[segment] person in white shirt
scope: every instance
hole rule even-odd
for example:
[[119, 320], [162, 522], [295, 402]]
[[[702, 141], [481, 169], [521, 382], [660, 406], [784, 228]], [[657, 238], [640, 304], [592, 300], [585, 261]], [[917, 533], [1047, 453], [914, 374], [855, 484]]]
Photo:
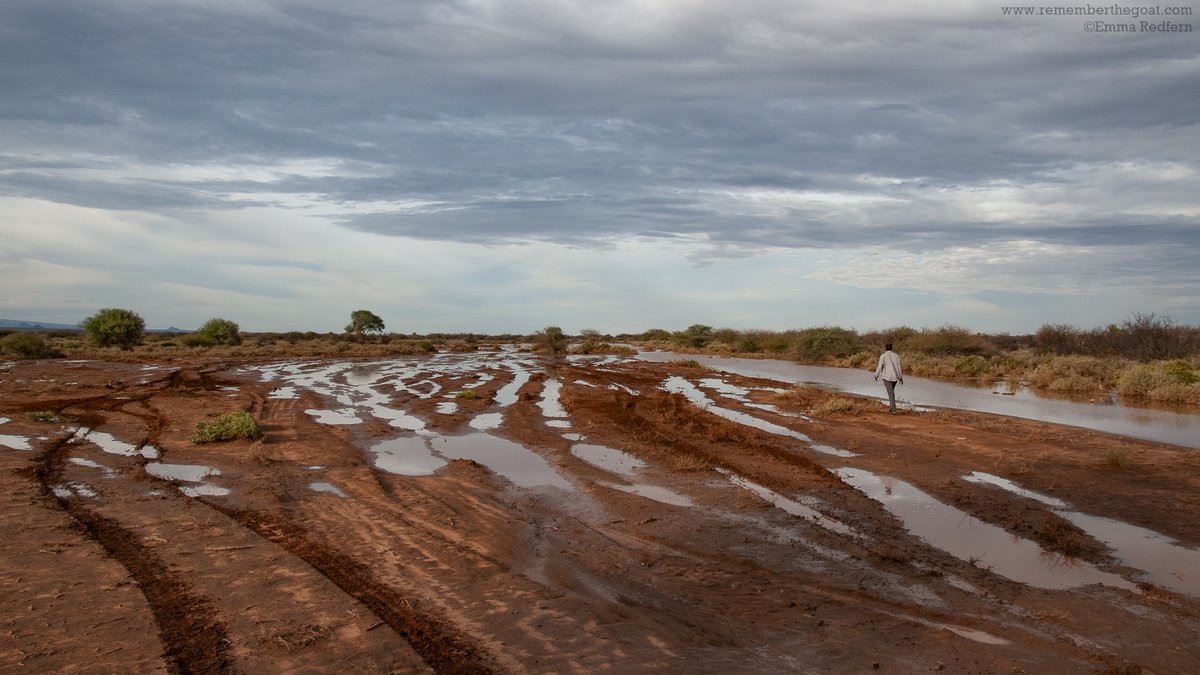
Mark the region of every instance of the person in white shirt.
[[895, 386], [903, 383], [903, 377], [900, 357], [893, 350], [893, 346], [890, 342], [885, 345], [885, 352], [880, 355], [875, 373], [875, 380], [879, 381], [882, 376], [889, 400], [889, 413], [896, 414]]

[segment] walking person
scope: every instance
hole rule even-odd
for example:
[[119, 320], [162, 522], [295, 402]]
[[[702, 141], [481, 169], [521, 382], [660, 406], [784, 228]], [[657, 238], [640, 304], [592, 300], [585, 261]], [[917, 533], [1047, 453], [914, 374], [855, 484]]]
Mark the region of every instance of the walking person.
[[892, 343], [888, 342], [885, 346], [885, 352], [880, 355], [875, 373], [875, 380], [879, 381], [882, 376], [889, 400], [889, 414], [896, 414], [896, 407], [895, 388], [897, 384], [903, 384], [903, 376], [901, 362], [899, 356], [894, 352]]

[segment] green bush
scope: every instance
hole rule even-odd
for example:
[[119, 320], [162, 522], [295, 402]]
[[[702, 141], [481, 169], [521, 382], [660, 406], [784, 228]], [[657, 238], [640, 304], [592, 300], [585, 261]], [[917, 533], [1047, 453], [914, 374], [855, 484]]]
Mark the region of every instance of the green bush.
[[805, 359], [822, 362], [837, 358], [844, 358], [860, 350], [860, 341], [856, 331], [837, 327], [825, 327], [808, 329], [801, 331], [795, 339], [795, 349], [798, 355]]
[[248, 439], [256, 439], [262, 436], [261, 430], [253, 416], [247, 412], [236, 412], [223, 414], [211, 422], [198, 421], [195, 426], [195, 434], [188, 440], [197, 444], [210, 442], [227, 441], [243, 438]]
[[209, 319], [196, 333], [209, 339], [213, 344], [235, 346], [241, 344], [242, 340], [237, 323], [221, 318]]
[[115, 346], [124, 349], [129, 349], [141, 342], [145, 328], [144, 320], [137, 314], [129, 310], [117, 308], [106, 308], [87, 318], [80, 325], [93, 343], [101, 347]]
[[473, 390], [464, 390], [457, 392], [456, 399], [471, 400], [475, 400], [479, 398], [479, 396], [477, 392]]
[[693, 324], [684, 331], [677, 332], [672, 335], [672, 339], [676, 342], [686, 347], [701, 348], [705, 347], [713, 339], [713, 329], [709, 326], [701, 324]]
[[192, 348], [205, 347], [211, 347], [216, 346], [217, 342], [209, 336], [197, 332], [184, 335], [180, 339], [184, 346]]
[[978, 355], [970, 355], [959, 358], [954, 365], [954, 369], [957, 374], [969, 377], [978, 377], [986, 374], [990, 372], [991, 368], [988, 360]]
[[1191, 385], [1200, 382], [1200, 375], [1198, 375], [1190, 362], [1186, 360], [1179, 359], [1167, 363], [1163, 365], [1163, 369], [1167, 374], [1176, 379], [1179, 384], [1186, 385]]
[[12, 354], [20, 358], [29, 359], [59, 358], [63, 355], [60, 351], [49, 345], [41, 335], [33, 333], [21, 332], [15, 332], [0, 339], [0, 353]]
[[56, 422], [60, 418], [52, 411], [44, 410], [42, 411], [32, 411], [25, 414], [26, 418], [31, 421], [38, 422]]

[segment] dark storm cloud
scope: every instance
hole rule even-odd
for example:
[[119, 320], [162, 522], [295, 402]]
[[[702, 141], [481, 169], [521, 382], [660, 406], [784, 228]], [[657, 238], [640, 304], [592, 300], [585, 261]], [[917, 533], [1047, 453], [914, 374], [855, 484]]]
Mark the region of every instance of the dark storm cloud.
[[[152, 211], [246, 206], [248, 194], [294, 195], [350, 207], [338, 220], [348, 228], [388, 235], [480, 242], [532, 239], [576, 244], [647, 233], [698, 235], [735, 247], [839, 247], [886, 240], [897, 246], [936, 247], [1018, 238], [1084, 245], [1116, 245], [1137, 237], [1191, 244], [1196, 204], [1189, 195], [1170, 218], [1142, 213], [1098, 189], [1074, 204], [1069, 193], [1094, 178], [1071, 173], [1081, 165], [1176, 163], [1193, 172], [1199, 84], [1192, 36], [1089, 36], [1067, 21], [1006, 19], [991, 5], [941, 12], [779, 2], [658, 4], [506, 3], [411, 2], [111, 3], [25, 3], [3, 9], [0, 123], [9, 154], [0, 171], [0, 193], [88, 206]], [[1017, 191], [1058, 183], [1066, 204], [1050, 216], [1015, 215], [999, 224], [962, 211], [963, 194], [1004, 184]], [[170, 165], [262, 168], [270, 177], [124, 176], [122, 167]], [[72, 156], [100, 157], [90, 177], [64, 167]], [[316, 174], [293, 166], [308, 159], [327, 167]]]

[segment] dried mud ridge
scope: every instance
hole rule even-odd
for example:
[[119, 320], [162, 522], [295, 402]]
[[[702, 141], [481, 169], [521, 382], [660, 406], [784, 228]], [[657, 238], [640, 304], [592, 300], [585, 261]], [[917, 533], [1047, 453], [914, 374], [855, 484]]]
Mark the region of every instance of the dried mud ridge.
[[[16, 572], [0, 578], [0, 590], [15, 598], [0, 607], [15, 648], [0, 658], [0, 670], [80, 668], [142, 672], [739, 672], [918, 671], [981, 672], [1187, 672], [1200, 670], [1200, 603], [1147, 582], [1042, 589], [1007, 578], [971, 560], [931, 546], [888, 510], [836, 474], [846, 464], [910, 483], [977, 519], [1094, 565], [1100, 578], [1134, 578], [1110, 548], [1044, 504], [959, 479], [980, 467], [1066, 501], [1081, 511], [1130, 522], [1175, 538], [1184, 548], [1200, 545], [1200, 525], [1176, 516], [1200, 508], [1200, 466], [1195, 453], [1049, 425], [972, 415], [863, 415], [820, 422], [792, 414], [828, 393], [798, 390], [782, 396], [774, 383], [673, 366], [599, 360], [590, 364], [542, 363], [524, 356], [459, 356], [470, 368], [417, 360], [406, 370], [378, 363], [293, 362], [296, 374], [320, 373], [332, 385], [280, 399], [255, 364], [211, 363], [146, 371], [126, 364], [18, 364], [0, 368], [0, 434], [41, 437], [28, 452], [0, 447], [7, 502], [0, 562]], [[428, 448], [474, 433], [471, 425], [484, 413], [502, 414], [490, 435], [512, 441], [557, 475], [570, 477], [568, 489], [526, 485], [486, 458], [452, 459], [428, 475], [385, 471], [381, 446], [405, 437]], [[318, 424], [313, 413], [368, 391], [424, 422], [424, 437], [366, 416], [356, 424]], [[194, 446], [186, 441], [196, 421], [232, 409], [252, 410], [268, 434], [257, 450], [247, 442]], [[215, 468], [229, 494], [184, 494], [196, 482], [151, 476], [150, 462]], [[791, 432], [791, 437], [738, 423], [661, 386], [667, 377], [688, 379], [721, 407]], [[580, 443], [611, 449], [641, 467], [634, 474], [590, 464], [575, 453]], [[1125, 473], [1107, 470], [1099, 458], [1118, 444], [1134, 462]], [[19, 414], [47, 409], [61, 417], [50, 436]], [[101, 430], [128, 444], [113, 451], [78, 430]], [[129, 591], [135, 586], [155, 631], [151, 640]], [[854, 453], [853, 459], [814, 451], [804, 439]], [[560, 417], [546, 408], [551, 382], [564, 410]], [[89, 592], [84, 569], [108, 582]], [[723, 398], [714, 377], [743, 395]], [[60, 625], [63, 634], [39, 632], [38, 626]], [[476, 396], [454, 399], [467, 386]]]

